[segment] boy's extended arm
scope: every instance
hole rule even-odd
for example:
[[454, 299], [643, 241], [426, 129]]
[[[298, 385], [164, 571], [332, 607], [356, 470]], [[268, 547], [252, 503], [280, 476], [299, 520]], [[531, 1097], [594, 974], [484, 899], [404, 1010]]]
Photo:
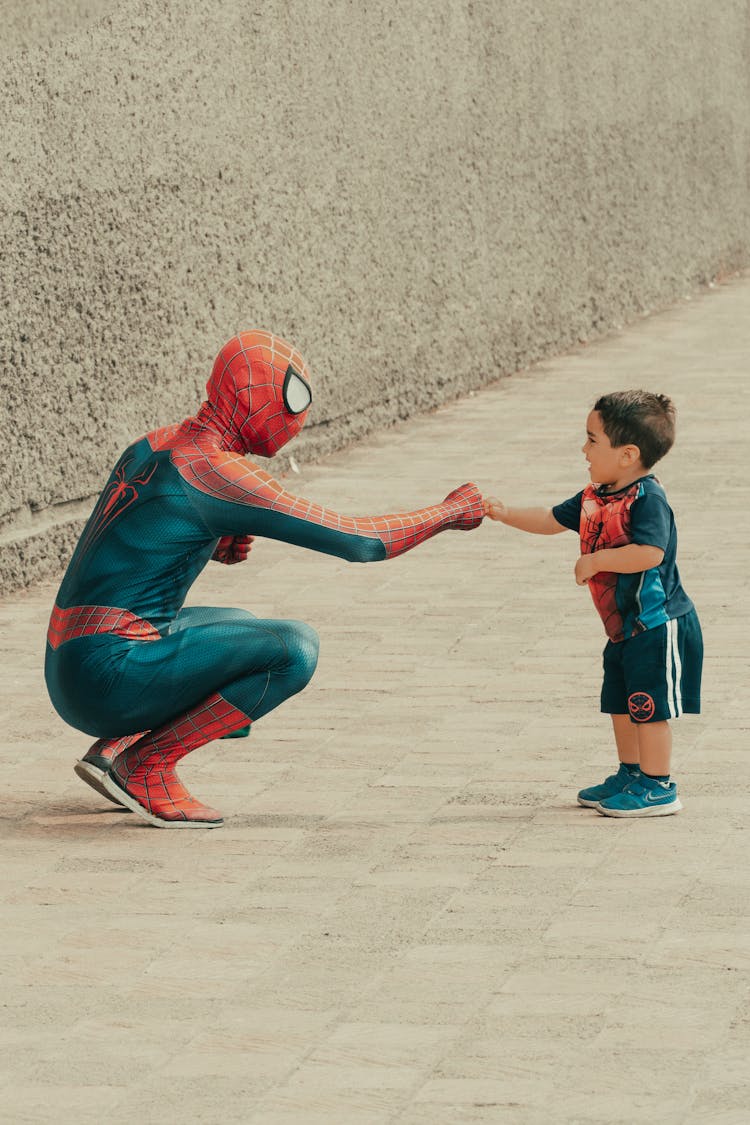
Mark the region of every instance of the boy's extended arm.
[[511, 507], [494, 497], [489, 497], [485, 499], [485, 514], [492, 519], [503, 523], [509, 526], [534, 534], [557, 534], [567, 529], [555, 519], [551, 509], [541, 507], [515, 508]]

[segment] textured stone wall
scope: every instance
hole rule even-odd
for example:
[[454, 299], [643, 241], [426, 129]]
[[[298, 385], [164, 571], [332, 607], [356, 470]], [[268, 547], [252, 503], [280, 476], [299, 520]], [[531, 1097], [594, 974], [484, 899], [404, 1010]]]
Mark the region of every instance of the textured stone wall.
[[309, 425], [293, 450], [298, 460], [316, 457], [368, 431], [467, 391], [685, 293], [750, 260], [750, 5], [747, 0], [631, 0], [557, 0], [382, 0], [263, 0], [80, 0], [67, 6], [47, 0], [2, 0], [2, 93], [0, 366], [5, 434], [0, 505], [0, 581], [7, 590], [59, 571], [115, 455], [128, 440], [154, 426], [179, 419], [196, 406], [217, 347], [240, 327], [267, 327], [297, 343], [314, 373], [316, 398]]

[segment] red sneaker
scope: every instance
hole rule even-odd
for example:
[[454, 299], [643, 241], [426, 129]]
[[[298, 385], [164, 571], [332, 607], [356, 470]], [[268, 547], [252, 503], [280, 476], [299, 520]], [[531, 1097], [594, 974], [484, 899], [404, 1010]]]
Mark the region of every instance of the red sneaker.
[[175, 772], [153, 770], [140, 777], [133, 775], [126, 780], [121, 778], [112, 769], [101, 781], [110, 796], [124, 805], [152, 825], [162, 828], [215, 828], [223, 825], [223, 819], [218, 811], [203, 804], [193, 797], [180, 782]]
[[121, 801], [104, 787], [103, 778], [108, 772], [116, 756], [137, 741], [146, 732], [110, 739], [99, 739], [90, 748], [81, 760], [74, 765], [74, 772], [100, 795], [124, 809], [125, 807]]

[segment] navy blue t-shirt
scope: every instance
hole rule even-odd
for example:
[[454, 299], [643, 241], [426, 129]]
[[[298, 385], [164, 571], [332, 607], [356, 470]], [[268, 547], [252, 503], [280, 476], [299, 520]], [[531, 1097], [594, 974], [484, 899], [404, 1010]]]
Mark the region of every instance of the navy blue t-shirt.
[[653, 475], [648, 475], [611, 494], [592, 485], [552, 509], [554, 518], [565, 527], [579, 533], [582, 555], [598, 550], [621, 547], [631, 543], [657, 547], [664, 551], [664, 558], [658, 567], [632, 574], [599, 573], [589, 581], [588, 586], [609, 638], [617, 642], [681, 616], [693, 609], [693, 603], [683, 589], [676, 563], [677, 537], [674, 517], [662, 486]]

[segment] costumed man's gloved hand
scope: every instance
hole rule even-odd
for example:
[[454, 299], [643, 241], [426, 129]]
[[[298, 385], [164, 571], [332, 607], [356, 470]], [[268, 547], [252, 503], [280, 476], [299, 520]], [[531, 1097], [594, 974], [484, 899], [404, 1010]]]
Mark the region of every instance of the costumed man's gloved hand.
[[443, 503], [450, 513], [451, 519], [449, 526], [454, 529], [469, 530], [479, 526], [485, 514], [485, 508], [483, 498], [474, 483], [467, 483], [452, 491], [445, 499]]
[[220, 539], [212, 556], [212, 560], [228, 565], [232, 565], [246, 560], [254, 542], [254, 536], [245, 534], [236, 536], [227, 535]]

